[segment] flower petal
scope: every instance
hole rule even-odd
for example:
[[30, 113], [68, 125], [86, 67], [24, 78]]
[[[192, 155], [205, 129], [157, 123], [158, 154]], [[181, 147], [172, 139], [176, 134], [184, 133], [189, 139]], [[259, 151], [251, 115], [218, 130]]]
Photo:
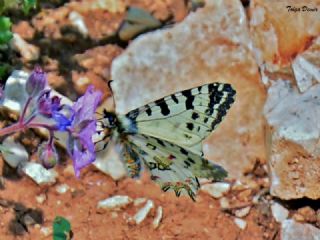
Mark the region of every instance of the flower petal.
[[75, 143], [72, 156], [73, 160], [73, 164], [76, 177], [79, 177], [80, 175], [80, 170], [90, 164], [95, 160], [95, 152], [92, 152], [88, 150], [84, 150], [84, 151], [79, 150], [77, 145]]
[[101, 100], [103, 94], [99, 91], [95, 91], [93, 85], [90, 85], [87, 89], [86, 93], [83, 96], [78, 99], [76, 103], [72, 107], [75, 113], [75, 120], [74, 118], [75, 123], [74, 124], [80, 123], [81, 121], [86, 120], [93, 120], [96, 109]]

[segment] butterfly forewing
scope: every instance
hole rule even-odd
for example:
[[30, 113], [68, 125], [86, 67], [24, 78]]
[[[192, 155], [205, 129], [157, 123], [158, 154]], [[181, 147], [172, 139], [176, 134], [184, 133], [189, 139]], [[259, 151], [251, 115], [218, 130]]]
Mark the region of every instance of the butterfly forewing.
[[135, 126], [131, 129], [127, 128], [129, 133], [132, 129], [136, 132], [165, 140], [190, 150], [197, 154], [202, 155], [202, 148], [201, 141], [211, 133], [214, 129], [222, 120], [230, 106], [234, 101], [235, 92], [230, 84], [217, 83], [213, 83], [173, 94], [137, 109], [130, 112], [125, 116], [130, 119]]

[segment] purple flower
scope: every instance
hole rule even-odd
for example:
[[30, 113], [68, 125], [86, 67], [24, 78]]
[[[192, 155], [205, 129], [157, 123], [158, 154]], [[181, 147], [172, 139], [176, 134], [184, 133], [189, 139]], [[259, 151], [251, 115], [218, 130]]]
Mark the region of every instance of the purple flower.
[[50, 97], [50, 90], [46, 90], [39, 96], [37, 104], [38, 112], [42, 115], [46, 117], [51, 118], [54, 114], [55, 113], [60, 111], [62, 107], [60, 103], [61, 99], [60, 98], [56, 96]]
[[43, 91], [47, 84], [47, 77], [45, 72], [39, 66], [35, 66], [35, 67], [28, 79], [26, 83], [26, 90], [29, 95], [29, 96], [33, 97], [38, 95]]
[[73, 114], [70, 120], [70, 126], [68, 127], [69, 135], [68, 143], [67, 148], [69, 153], [73, 159], [73, 163], [76, 176], [79, 177], [80, 175], [80, 169], [92, 163], [95, 159], [95, 147], [92, 138], [96, 131], [96, 122], [95, 113], [99, 103], [100, 103], [103, 94], [99, 91], [95, 91], [93, 86], [89, 86], [85, 94], [77, 100], [77, 101], [72, 107]]
[[56, 96], [50, 97], [50, 91], [46, 90], [38, 97], [37, 109], [40, 114], [55, 121], [53, 128], [60, 131], [66, 131], [69, 133], [67, 145], [67, 149], [72, 158], [76, 176], [79, 177], [81, 169], [91, 163], [95, 160], [95, 148], [92, 137], [96, 132], [96, 123], [95, 112], [101, 100], [102, 94], [100, 91], [95, 91], [93, 86], [89, 86], [85, 94], [77, 100], [77, 102], [71, 107], [65, 105], [61, 105], [61, 99]]
[[[62, 99], [57, 96], [50, 97], [50, 90], [45, 90], [39, 97], [38, 99], [37, 106], [38, 113], [48, 118], [53, 118], [51, 119], [55, 120], [57, 129], [64, 132], [71, 123], [71, 121], [63, 114], [60, 112], [64, 109], [69, 107], [62, 105], [61, 104], [61, 100]], [[67, 109], [70, 110], [67, 112], [71, 112], [71, 109]]]

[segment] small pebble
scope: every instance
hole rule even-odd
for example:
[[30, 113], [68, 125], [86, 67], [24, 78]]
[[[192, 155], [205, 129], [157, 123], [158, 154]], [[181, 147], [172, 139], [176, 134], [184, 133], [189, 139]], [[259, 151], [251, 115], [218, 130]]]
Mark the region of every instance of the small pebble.
[[46, 237], [52, 234], [52, 228], [50, 227], [41, 227], [40, 230], [41, 233]]
[[69, 186], [66, 184], [61, 184], [57, 186], [56, 185], [56, 190], [59, 194], [63, 194], [67, 192], [69, 190]]
[[246, 189], [247, 189], [247, 185], [246, 187], [240, 180], [237, 180], [232, 186], [232, 191], [240, 191]]
[[152, 224], [154, 229], [158, 228], [159, 225], [162, 219], [163, 214], [163, 210], [161, 206], [158, 206], [156, 216], [154, 219], [154, 220]]
[[99, 201], [97, 207], [98, 209], [111, 210], [117, 210], [126, 206], [132, 202], [132, 199], [129, 197], [127, 196], [118, 195]]
[[116, 212], [111, 212], [111, 218], [117, 218], [118, 217], [118, 213]]
[[219, 200], [221, 208], [224, 209], [228, 209], [230, 206], [229, 200], [225, 197], [223, 197]]
[[303, 216], [298, 213], [296, 213], [291, 217], [298, 222], [305, 222], [305, 220]]
[[137, 206], [142, 204], [146, 202], [148, 200], [145, 198], [137, 198], [135, 199], [133, 204], [135, 205], [133, 206]]
[[144, 207], [139, 210], [135, 215], [133, 218], [136, 224], [140, 224], [147, 216], [151, 210], [154, 206], [154, 204], [152, 200], [148, 200]]
[[56, 179], [58, 175], [56, 171], [53, 169], [48, 170], [44, 168], [41, 164], [32, 162], [28, 162], [23, 166], [22, 171], [32, 179], [39, 185], [48, 184], [52, 184], [56, 182]]
[[202, 192], [203, 191], [206, 192], [212, 196], [212, 197], [216, 198], [220, 198], [230, 190], [230, 184], [228, 183], [220, 182], [216, 182], [218, 183], [206, 184], [201, 187]]
[[303, 217], [305, 221], [310, 222], [308, 223], [313, 223], [317, 221], [317, 218], [315, 210], [314, 211], [311, 207], [307, 206], [299, 209], [298, 209], [297, 213]]
[[244, 220], [239, 218], [235, 218], [234, 221], [237, 226], [242, 230], [244, 230], [246, 228], [247, 224], [248, 223]]
[[242, 191], [237, 195], [237, 197], [240, 201], [247, 202], [249, 201], [251, 196], [252, 191], [251, 189], [247, 189]]
[[36, 196], [36, 200], [39, 204], [43, 204], [46, 200], [47, 199], [45, 194], [43, 193], [41, 194]]
[[240, 218], [244, 217], [248, 215], [251, 209], [251, 207], [249, 206], [241, 209], [239, 209], [235, 211], [235, 215]]

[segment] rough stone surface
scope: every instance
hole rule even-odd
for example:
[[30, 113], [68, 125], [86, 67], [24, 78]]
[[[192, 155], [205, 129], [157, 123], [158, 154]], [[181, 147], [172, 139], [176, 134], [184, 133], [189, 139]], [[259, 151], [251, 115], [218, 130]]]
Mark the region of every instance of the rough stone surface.
[[110, 175], [114, 180], [118, 180], [126, 176], [127, 174], [125, 167], [120, 159], [118, 146], [114, 145], [111, 141], [110, 145], [106, 151], [101, 151], [97, 153], [95, 162], [93, 163], [98, 169], [106, 174]]
[[144, 207], [139, 210], [134, 216], [133, 218], [136, 224], [140, 224], [147, 216], [151, 210], [153, 207], [154, 209], [154, 204], [152, 200], [148, 200]]
[[155, 227], [155, 229], [158, 228], [163, 216], [163, 210], [161, 206], [158, 206], [156, 215], [152, 223], [154, 229]]
[[116, 210], [122, 208], [126, 206], [132, 202], [132, 200], [131, 198], [127, 196], [118, 195], [116, 196], [115, 196], [108, 198], [104, 200], [99, 201], [97, 207], [98, 209], [111, 210]]
[[244, 230], [246, 228], [247, 224], [248, 223], [244, 220], [240, 218], [236, 218], [235, 217], [234, 222], [241, 230]]
[[38, 185], [53, 184], [57, 181], [56, 180], [58, 174], [52, 169], [48, 170], [46, 169], [40, 164], [32, 162], [28, 162], [22, 167], [22, 171], [38, 184]]
[[[282, 66], [290, 64], [293, 58], [309, 46], [311, 40], [320, 34], [320, 16], [319, 14], [320, 4], [318, 0], [313, 0], [305, 1], [303, 5], [300, 0], [287, 0], [274, 2], [277, 4], [270, 4], [270, 0], [254, 0], [250, 2], [249, 14], [250, 22], [250, 30], [253, 42], [256, 49], [256, 54], [259, 65], [265, 63], [268, 70], [277, 70]], [[319, 11], [303, 11], [301, 7], [305, 5], [311, 8], [317, 8]], [[297, 8], [301, 8], [300, 11], [289, 11], [287, 6], [291, 6]]]
[[316, 199], [320, 199], [320, 191], [318, 187], [318, 180], [320, 177], [320, 127], [319, 123], [320, 115], [320, 84], [312, 86], [309, 90], [302, 94], [287, 81], [279, 81], [274, 82], [268, 91], [268, 98], [265, 107], [265, 113], [267, 121], [270, 126], [269, 130], [268, 141], [270, 148], [270, 159], [269, 163], [271, 183], [271, 194], [284, 199], [290, 199], [306, 197]]
[[[261, 111], [264, 101], [264, 90], [260, 81], [257, 66], [251, 51], [251, 46], [248, 33], [245, 11], [240, 1], [236, 0], [226, 1], [208, 0], [205, 7], [189, 14], [184, 21], [168, 29], [157, 31], [137, 37], [123, 53], [113, 61], [111, 75], [113, 81], [113, 88], [116, 104], [116, 112], [124, 113], [142, 105], [180, 90], [194, 87], [211, 82], [228, 82], [232, 84], [237, 92], [236, 100], [225, 120], [212, 135], [210, 135], [204, 144], [205, 157], [221, 164], [229, 171], [231, 177], [241, 176], [245, 172], [251, 170], [254, 162], [258, 159], [265, 161], [263, 129], [263, 123]], [[232, 151], [229, 150], [232, 145]]]
[[298, 223], [291, 219], [290, 219], [283, 221], [281, 228], [281, 239], [284, 240], [320, 240], [320, 229], [317, 228], [309, 224], [306, 224]]
[[240, 217], [238, 218], [242, 218], [246, 216], [250, 213], [251, 208], [249, 205], [248, 207], [242, 208], [235, 211], [235, 216]]
[[201, 189], [205, 192], [206, 192], [215, 198], [219, 198], [221, 197], [230, 190], [230, 184], [228, 183], [220, 182], [216, 182], [218, 183], [206, 184], [201, 187]]
[[29, 160], [29, 155], [25, 148], [22, 144], [19, 143], [14, 141], [13, 137], [8, 137], [4, 139], [5, 140], [1, 143], [1, 147], [5, 149], [1, 149], [1, 153], [3, 157], [3, 158], [12, 168], [16, 168]]
[[311, 87], [315, 83], [320, 82], [320, 57], [319, 59], [320, 53], [320, 37], [318, 37], [316, 41], [313, 43], [309, 49], [296, 57], [292, 64], [292, 67], [297, 85], [300, 91], [300, 92], [304, 92]]
[[273, 202], [271, 206], [271, 211], [273, 216], [276, 221], [280, 223], [287, 219], [289, 215], [289, 210], [284, 207], [280, 204], [276, 202]]

